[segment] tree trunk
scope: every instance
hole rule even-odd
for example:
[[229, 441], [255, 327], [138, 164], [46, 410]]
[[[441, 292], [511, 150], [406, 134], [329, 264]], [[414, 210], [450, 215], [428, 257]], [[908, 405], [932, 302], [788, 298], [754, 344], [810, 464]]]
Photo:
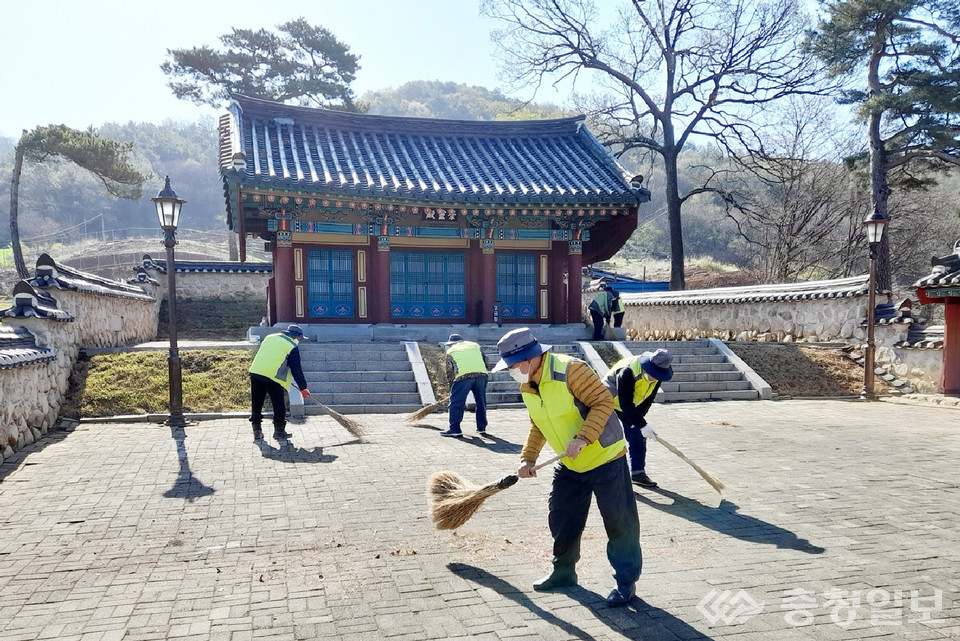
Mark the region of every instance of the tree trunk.
[[16, 149], [15, 160], [12, 177], [10, 195], [11, 199], [10, 210], [10, 218], [11, 246], [13, 253], [16, 270], [21, 279], [27, 279], [29, 276], [23, 257], [19, 234], [18, 221], [18, 191], [23, 162], [24, 154], [22, 147], [18, 145]]
[[[880, 129], [883, 111], [875, 108], [868, 116], [868, 132], [871, 184], [871, 200], [872, 210], [876, 217], [888, 218], [888, 200], [890, 193], [886, 172], [887, 155]], [[879, 77], [879, 66], [886, 49], [885, 40], [886, 25], [878, 29], [877, 39], [874, 44], [868, 66], [868, 92], [871, 98], [884, 92]], [[888, 231], [886, 231], [882, 238], [878, 253], [876, 267], [876, 285], [881, 291], [890, 290], [892, 281], [890, 265]]]
[[[887, 156], [880, 132], [881, 112], [872, 112], [868, 119], [871, 181], [871, 200], [872, 210], [876, 217], [888, 218], [888, 201], [891, 190], [888, 185], [886, 173], [886, 164]], [[877, 286], [881, 291], [891, 289], [892, 280], [890, 266], [888, 235], [888, 230], [882, 238], [877, 259]]]
[[681, 219], [681, 200], [679, 195], [677, 161], [677, 155], [674, 149], [665, 149], [663, 154], [666, 188], [666, 199], [670, 238], [671, 260], [670, 290], [685, 290], [684, 260], [684, 252]]

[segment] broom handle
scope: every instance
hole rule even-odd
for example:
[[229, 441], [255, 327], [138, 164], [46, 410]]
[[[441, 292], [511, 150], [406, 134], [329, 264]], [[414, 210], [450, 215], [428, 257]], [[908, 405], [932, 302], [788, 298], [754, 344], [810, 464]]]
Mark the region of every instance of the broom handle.
[[546, 461], [531, 468], [530, 470], [534, 472], [542, 468], [552, 464], [558, 461], [566, 455], [565, 453], [556, 456]]

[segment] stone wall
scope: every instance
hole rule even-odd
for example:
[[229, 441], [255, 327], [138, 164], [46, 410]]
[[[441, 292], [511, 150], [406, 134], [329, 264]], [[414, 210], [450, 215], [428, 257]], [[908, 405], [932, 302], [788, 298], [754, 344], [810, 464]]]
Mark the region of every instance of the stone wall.
[[[183, 272], [177, 271], [176, 279], [177, 300], [244, 300], [257, 299], [265, 301], [268, 282], [272, 274], [267, 273], [231, 273]], [[156, 274], [161, 286], [161, 297], [166, 300], [167, 292], [167, 274]]]
[[51, 350], [55, 358], [40, 362], [16, 361], [17, 348], [8, 349], [6, 354], [0, 344], [0, 356], [9, 366], [0, 369], [0, 448], [3, 458], [37, 439], [55, 424], [69, 385], [69, 379], [80, 350], [85, 347], [113, 347], [151, 340], [156, 336], [159, 303], [156, 283], [144, 282], [133, 286], [76, 271], [57, 264], [45, 256], [46, 262], [42, 268], [38, 259], [37, 277], [19, 282], [14, 289], [14, 306], [0, 312], [3, 327], [22, 327], [31, 334], [37, 347]]
[[[863, 323], [867, 309], [866, 276], [843, 279], [802, 283], [721, 288], [675, 292], [625, 293], [621, 295], [625, 308], [623, 326], [626, 330], [628, 340], [691, 340], [699, 338], [717, 338], [722, 340], [799, 341], [813, 342], [834, 341], [861, 342], [865, 337]], [[590, 323], [587, 307], [597, 292], [596, 288], [584, 292], [585, 322]], [[878, 296], [878, 302], [888, 301], [888, 296]]]

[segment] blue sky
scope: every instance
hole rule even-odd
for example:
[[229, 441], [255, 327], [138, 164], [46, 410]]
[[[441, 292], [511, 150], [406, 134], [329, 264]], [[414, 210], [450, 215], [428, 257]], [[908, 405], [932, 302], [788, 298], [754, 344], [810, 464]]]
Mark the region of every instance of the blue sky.
[[[361, 57], [361, 68], [354, 86], [356, 93], [397, 86], [409, 81], [439, 79], [497, 88], [496, 65], [489, 36], [491, 22], [479, 15], [477, 0], [308, 0], [300, 3], [268, 2], [261, 0], [0, 0], [0, 136], [18, 138], [22, 130], [48, 124], [64, 124], [76, 128], [131, 121], [160, 122], [167, 118], [192, 121], [203, 115], [216, 115], [219, 111], [174, 99], [158, 66], [166, 59], [166, 49], [218, 44], [218, 37], [233, 28], [271, 28], [290, 19], [305, 17], [311, 24], [324, 25]], [[537, 100], [559, 103], [564, 100], [543, 90]]]

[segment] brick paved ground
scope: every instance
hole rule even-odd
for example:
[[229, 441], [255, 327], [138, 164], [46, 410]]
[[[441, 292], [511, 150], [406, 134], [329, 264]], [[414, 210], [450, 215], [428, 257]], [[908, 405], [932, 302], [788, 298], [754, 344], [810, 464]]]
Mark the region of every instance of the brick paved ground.
[[609, 609], [602, 600], [612, 586], [601, 523], [593, 510], [585, 535], [579, 587], [557, 594], [534, 593], [530, 584], [549, 569], [550, 541], [546, 526], [547, 475], [524, 481], [489, 499], [468, 524], [454, 533], [433, 530], [425, 507], [425, 480], [432, 471], [450, 468], [477, 482], [488, 482], [514, 470], [526, 426], [524, 411], [502, 409], [491, 414], [492, 439], [442, 439], [436, 434], [446, 423], [443, 413], [410, 427], [391, 415], [362, 416], [371, 436], [358, 443], [327, 417], [312, 417], [295, 431], [291, 447], [253, 443], [245, 420], [202, 421], [178, 440], [163, 426], [144, 424], [82, 424], [73, 431], [53, 433], [0, 468], [0, 640], [227, 639], [511, 639], [719, 639], [723, 640], [960, 639], [960, 471], [960, 411], [930, 406], [832, 401], [767, 401], [654, 406], [650, 421], [664, 437], [729, 485], [724, 501], [693, 470], [661, 446], [651, 445], [647, 468], [662, 489], [636, 491], [642, 526], [644, 569], [633, 608]]

